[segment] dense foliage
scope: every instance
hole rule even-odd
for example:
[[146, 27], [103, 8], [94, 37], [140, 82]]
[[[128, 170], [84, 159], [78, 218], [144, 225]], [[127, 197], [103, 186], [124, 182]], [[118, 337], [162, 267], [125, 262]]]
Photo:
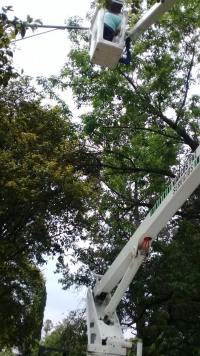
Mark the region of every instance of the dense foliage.
[[39, 269], [33, 265], [29, 265], [25, 255], [20, 259], [15, 259], [15, 261], [10, 261], [4, 264], [4, 268], [0, 268], [1, 281], [0, 288], [0, 318], [1, 322], [0, 339], [0, 349], [16, 347], [21, 351], [23, 355], [30, 355], [30, 347], [35, 345], [37, 340], [40, 340], [41, 336], [41, 331], [43, 323], [43, 316], [46, 303], [46, 291], [44, 279]]
[[[200, 51], [199, 42], [200, 9], [198, 0], [189, 1], [181, 0], [137, 41], [132, 43], [132, 62], [130, 66], [119, 64], [115, 70], [110, 70], [93, 65], [89, 61], [88, 51], [89, 45], [84, 34], [70, 33], [72, 48], [69, 61], [64, 65], [61, 78], [51, 78], [50, 82], [64, 88], [68, 85], [72, 90], [78, 108], [84, 105], [91, 108], [83, 115], [79, 130], [80, 134], [102, 159], [101, 181], [104, 192], [93, 201], [93, 207], [88, 223], [85, 247], [77, 245], [72, 260], [83, 263], [77, 273], [71, 275], [63, 269], [63, 287], [67, 289], [73, 284], [79, 285], [91, 285], [93, 281], [92, 273], [103, 274], [147, 214], [169, 182], [179, 172], [183, 158], [199, 146], [199, 135], [200, 97], [197, 89], [198, 81]], [[199, 253], [199, 188], [159, 234], [152, 247], [152, 256], [141, 268], [119, 306], [119, 314], [123, 323], [132, 328], [133, 333], [144, 339], [144, 355], [199, 355], [200, 345], [198, 336], [200, 331], [200, 316], [199, 261], [197, 257]], [[144, 1], [139, 16], [156, 1]], [[128, 21], [131, 27], [138, 18], [132, 16]]]
[[[76, 129], [70, 122], [71, 114], [66, 104], [57, 97], [53, 98], [47, 89], [41, 93], [33, 87], [28, 77], [22, 77], [18, 79], [19, 75], [12, 66], [12, 51], [11, 42], [18, 33], [24, 37], [28, 28], [35, 29], [40, 20], [34, 21], [28, 14], [27, 21], [23, 22], [16, 17], [12, 20], [7, 16], [13, 8], [9, 6], [2, 9], [0, 16], [0, 164], [1, 179], [0, 188], [0, 297], [0, 350], [10, 350], [15, 346], [24, 355], [30, 355], [31, 349], [40, 341], [46, 297], [45, 282], [37, 266], [43, 264], [47, 256], [58, 256], [61, 261], [67, 251], [84, 232], [84, 224], [90, 204], [90, 200], [98, 194], [98, 181], [99, 167], [93, 163], [99, 158], [92, 156], [83, 143], [77, 138]], [[55, 105], [51, 106], [43, 103], [49, 99], [54, 99]]]
[[[68, 316], [60, 323], [56, 325], [53, 331], [47, 335], [41, 345], [52, 347], [57, 347], [69, 350], [69, 354], [72, 356], [85, 356], [86, 352], [87, 345], [87, 341], [86, 324], [84, 312], [80, 310], [70, 312]], [[44, 354], [48, 356], [52, 355], [53, 356], [58, 355], [58, 353], [53, 352], [49, 353], [48, 351]]]
[[38, 96], [34, 88], [30, 86], [28, 80], [12, 83], [6, 89], [1, 91], [2, 95], [0, 102], [1, 117], [0, 138], [1, 200], [1, 214], [0, 219], [2, 248], [1, 261], [9, 261], [25, 251], [32, 261], [42, 261], [42, 255], [49, 252], [53, 254], [64, 251], [62, 246], [69, 247], [78, 233], [78, 227], [82, 221], [87, 210], [87, 203], [92, 198], [98, 172], [93, 168], [90, 153], [80, 146], [76, 138], [67, 118], [68, 113], [67, 108], [42, 106], [41, 102], [42, 98]]
[[[22, 226], [26, 219], [27, 209], [23, 203], [24, 213], [22, 210], [20, 215], [20, 198], [23, 194], [23, 189], [19, 185], [19, 181], [24, 179], [22, 169], [17, 179], [17, 169], [20, 165], [20, 157], [19, 153], [20, 149], [18, 145], [20, 136], [26, 134], [24, 129], [20, 132], [23, 126], [18, 108], [27, 99], [24, 88], [28, 86], [28, 80], [24, 80], [20, 85], [19, 81], [7, 83], [12, 79], [16, 79], [19, 75], [12, 66], [12, 60], [13, 54], [11, 46], [11, 42], [19, 32], [23, 38], [30, 23], [34, 20], [27, 16], [27, 24], [18, 23], [16, 16], [12, 22], [7, 18], [7, 13], [12, 10], [12, 6], [3, 7], [0, 15], [0, 110], [0, 165], [1, 175], [0, 194], [1, 198], [0, 209], [0, 281], [0, 346], [1, 354], [7, 355], [14, 346], [18, 348], [24, 355], [30, 355], [30, 348], [35, 346], [39, 339], [40, 341], [44, 310], [46, 303], [46, 291], [44, 279], [40, 271], [35, 264], [35, 258], [28, 253], [27, 248], [29, 244], [27, 238], [27, 233], [25, 233], [23, 244], [19, 236], [22, 235]], [[15, 189], [18, 185], [18, 196]], [[2, 88], [7, 86], [7, 90]], [[24, 116], [27, 114], [25, 109]]]
[[98, 170], [93, 167], [91, 155], [77, 140], [75, 132], [68, 119], [69, 111], [65, 105], [61, 103], [54, 107], [41, 104], [44, 96], [40, 94], [32, 87], [28, 78], [11, 81], [5, 89], [1, 88], [0, 107], [0, 169], [1, 173], [0, 192], [0, 273], [1, 277], [0, 290], [1, 299], [0, 308], [0, 322], [2, 326], [0, 334], [0, 348], [17, 346], [25, 351], [28, 339], [31, 346], [31, 339], [40, 339], [43, 315], [46, 299], [43, 280], [35, 266], [36, 263], [44, 263], [45, 256], [58, 254], [60, 259], [82, 233], [84, 222], [90, 201], [98, 193], [98, 186], [97, 182]]

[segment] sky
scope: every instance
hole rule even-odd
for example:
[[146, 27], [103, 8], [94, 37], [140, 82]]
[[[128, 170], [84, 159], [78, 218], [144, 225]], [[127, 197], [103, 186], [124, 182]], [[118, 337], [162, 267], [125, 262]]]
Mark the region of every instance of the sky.
[[[53, 32], [52, 32], [17, 42], [17, 50], [14, 57], [14, 62], [18, 68], [23, 68], [26, 74], [34, 76], [40, 75], [47, 76], [53, 74], [58, 74], [62, 66], [67, 59], [67, 54], [70, 49], [70, 43], [67, 37], [67, 30], [58, 30]], [[67, 0], [20, 0], [2, 0], [2, 5], [12, 5], [14, 12], [13, 14], [22, 20], [26, 20], [28, 14], [34, 19], [41, 19], [44, 25], [59, 25], [64, 26], [66, 19], [72, 16], [78, 16], [85, 18], [87, 12], [90, 8], [90, 0], [75, 0], [71, 1]], [[47, 31], [49, 29], [38, 29], [36, 33]], [[90, 26], [89, 22], [84, 22], [84, 25]], [[26, 36], [33, 34], [29, 30]], [[9, 18], [14, 17], [10, 15]]]
[[[62, 66], [67, 60], [67, 55], [70, 50], [70, 42], [67, 37], [67, 30], [59, 30], [27, 39], [26, 37], [33, 34], [29, 29], [24, 40], [16, 42], [16, 49], [14, 55], [14, 66], [19, 70], [23, 69], [25, 74], [34, 77], [41, 75], [47, 77], [53, 74], [58, 75]], [[15, 15], [21, 20], [25, 21], [28, 14], [35, 20], [40, 18], [44, 25], [55, 25], [64, 26], [66, 19], [72, 16], [79, 16], [84, 19], [90, 8], [90, 0], [75, 0], [71, 1], [67, 0], [2, 0], [2, 6], [13, 6], [13, 12], [8, 13], [8, 18], [12, 20]], [[51, 319], [54, 325], [61, 321], [67, 315], [69, 311], [86, 307], [85, 306], [86, 290], [76, 293], [72, 291], [63, 291], [61, 284], [58, 284], [58, 280], [62, 276], [54, 273], [56, 260], [49, 260], [48, 265], [41, 268], [46, 279], [47, 293], [47, 302], [45, 311], [44, 320]], [[78, 112], [74, 109], [71, 92], [66, 92], [65, 99], [71, 110], [78, 116]], [[36, 34], [49, 29], [37, 29]], [[89, 27], [89, 23], [85, 21], [82, 25]]]

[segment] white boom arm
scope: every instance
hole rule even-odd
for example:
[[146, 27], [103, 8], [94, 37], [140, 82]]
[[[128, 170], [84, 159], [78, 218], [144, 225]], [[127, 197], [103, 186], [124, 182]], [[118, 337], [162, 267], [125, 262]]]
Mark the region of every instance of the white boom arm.
[[[170, 219], [183, 204], [200, 183], [200, 167], [199, 163], [200, 149], [200, 145], [195, 152], [189, 156], [181, 172], [182, 172], [181, 176], [172, 181], [162, 195], [158, 200], [145, 219], [126, 245], [103, 277], [96, 285], [94, 289], [94, 297], [98, 296], [104, 293], [110, 293], [115, 287], [121, 279], [124, 280], [125, 273], [128, 273], [128, 268], [132, 270], [131, 274], [135, 275], [144, 258], [143, 258], [138, 254], [138, 250], [141, 250], [143, 242], [145, 237], [149, 237], [153, 240]], [[106, 311], [108, 315], [112, 314], [113, 309], [108, 306]], [[118, 292], [121, 282], [113, 297], [113, 301], [116, 297], [115, 296]], [[133, 259], [137, 260], [137, 263], [134, 262], [134, 267], [131, 266]]]
[[141, 35], [151, 26], [157, 21], [158, 21], [161, 16], [172, 8], [179, 0], [166, 0], [162, 3], [157, 3], [153, 5], [141, 19], [137, 22], [133, 28], [129, 31], [128, 36], [132, 38], [136, 39]]
[[[126, 356], [126, 348], [130, 348], [130, 343], [125, 341], [123, 335], [115, 310], [125, 292], [138, 270], [149, 251], [151, 241], [154, 239], [170, 219], [200, 184], [200, 145], [196, 151], [187, 158], [178, 176], [171, 182], [165, 191], [158, 200], [145, 219], [105, 274], [104, 276], [97, 276], [96, 286], [93, 291], [89, 288], [87, 296], [87, 316], [88, 338], [88, 352], [93, 355], [98, 356], [103, 354]], [[142, 344], [140, 340], [137, 349], [137, 356], [142, 356]], [[118, 286], [112, 298], [110, 293], [118, 284]]]

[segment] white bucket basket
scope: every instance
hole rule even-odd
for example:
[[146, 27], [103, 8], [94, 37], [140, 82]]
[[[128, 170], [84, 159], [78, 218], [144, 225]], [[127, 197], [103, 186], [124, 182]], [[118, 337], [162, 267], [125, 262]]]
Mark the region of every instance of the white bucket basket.
[[98, 65], [112, 69], [116, 67], [123, 52], [126, 27], [128, 16], [128, 14], [125, 10], [121, 15], [122, 19], [121, 30], [120, 34], [114, 38], [113, 42], [108, 41], [103, 38], [104, 24], [104, 15], [107, 10], [101, 9], [96, 11], [91, 26], [91, 39], [90, 58], [91, 62]]

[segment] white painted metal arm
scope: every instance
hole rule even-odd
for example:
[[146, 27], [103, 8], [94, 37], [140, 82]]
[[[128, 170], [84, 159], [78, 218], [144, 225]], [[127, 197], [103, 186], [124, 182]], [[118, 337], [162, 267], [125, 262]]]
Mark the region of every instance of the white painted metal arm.
[[134, 257], [138, 252], [140, 250], [145, 237], [149, 237], [153, 240], [170, 219], [183, 204], [187, 199], [190, 196], [200, 183], [200, 166], [199, 162], [200, 152], [200, 145], [195, 152], [187, 159], [181, 171], [181, 175], [177, 177], [170, 184], [151, 210], [145, 219], [115, 260], [103, 277], [96, 285], [94, 289], [94, 296], [98, 296], [102, 293], [109, 293], [114, 289], [125, 274], [131, 263]]
[[172, 8], [179, 0], [165, 0], [165, 2], [163, 3], [157, 3], [152, 6], [147, 12], [135, 25], [129, 32], [128, 35], [132, 38], [136, 39], [141, 35], [151, 26], [157, 21], [158, 21], [161, 16]]
[[[172, 181], [153, 207], [143, 222], [134, 234], [105, 274], [102, 278], [99, 275], [94, 290], [89, 289], [87, 296], [87, 318], [88, 340], [88, 353], [92, 356], [112, 355], [117, 356], [126, 356], [126, 350], [130, 345], [124, 339], [121, 327], [115, 310], [126, 290], [134, 277], [147, 254], [151, 243], [164, 226], [182, 205], [198, 186], [200, 183], [200, 145], [196, 151], [187, 158], [178, 176]], [[142, 342], [138, 339], [137, 348], [137, 356], [142, 356]], [[118, 286], [113, 296], [109, 293], [118, 285]]]
[[131, 262], [127, 270], [115, 292], [110, 301], [105, 309], [105, 315], [109, 316], [110, 317], [116, 309], [122, 298], [125, 292], [129, 286], [133, 278], [137, 272], [143, 262], [145, 257], [147, 257], [143, 254], [138, 254], [137, 256], [133, 257]]
[[142, 356], [143, 344], [142, 339], [138, 339], [137, 344], [137, 355], [135, 356]]

